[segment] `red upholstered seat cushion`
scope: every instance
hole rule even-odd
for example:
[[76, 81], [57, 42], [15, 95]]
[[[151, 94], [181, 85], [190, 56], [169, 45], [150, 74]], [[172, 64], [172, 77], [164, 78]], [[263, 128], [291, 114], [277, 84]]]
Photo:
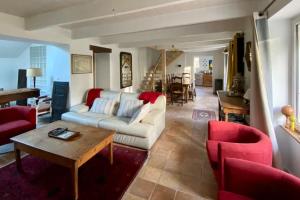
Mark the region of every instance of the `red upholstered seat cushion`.
[[229, 192], [223, 191], [219, 191], [218, 196], [218, 200], [254, 200], [254, 199], [241, 195]]
[[10, 138], [19, 134], [26, 132], [35, 128], [35, 124], [33, 124], [26, 120], [15, 120], [17, 121], [13, 121], [2, 124], [0, 124], [0, 131], [1, 129], [0, 136], [0, 144], [3, 143], [8, 143]]

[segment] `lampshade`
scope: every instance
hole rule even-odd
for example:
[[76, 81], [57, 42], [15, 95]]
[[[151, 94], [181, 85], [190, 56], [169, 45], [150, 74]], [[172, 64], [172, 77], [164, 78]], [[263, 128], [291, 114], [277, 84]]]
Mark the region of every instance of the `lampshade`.
[[42, 76], [42, 72], [41, 68], [28, 68], [26, 71], [26, 76], [29, 77], [37, 77]]

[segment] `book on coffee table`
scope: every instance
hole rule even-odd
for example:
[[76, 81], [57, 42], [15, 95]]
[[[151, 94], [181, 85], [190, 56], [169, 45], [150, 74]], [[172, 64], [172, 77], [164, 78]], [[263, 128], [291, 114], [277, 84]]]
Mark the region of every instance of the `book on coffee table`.
[[59, 128], [55, 129], [49, 132], [48, 135], [49, 137], [53, 137], [58, 139], [67, 140], [68, 140], [78, 135], [79, 133], [80, 132], [71, 131], [66, 128]]

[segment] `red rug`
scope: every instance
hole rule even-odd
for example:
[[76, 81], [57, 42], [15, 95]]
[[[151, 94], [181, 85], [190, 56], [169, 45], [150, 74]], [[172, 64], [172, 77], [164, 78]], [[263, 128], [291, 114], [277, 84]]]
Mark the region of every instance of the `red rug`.
[[[147, 157], [147, 151], [137, 150], [119, 146], [114, 146], [114, 165], [109, 164], [108, 150], [105, 149], [89, 161], [79, 168], [79, 200], [114, 200], [121, 199], [128, 187], [135, 177], [145, 161]], [[0, 169], [0, 200], [42, 200], [46, 199], [57, 200], [64, 200], [71, 199], [71, 194], [70, 181], [71, 183], [70, 172], [68, 169], [41, 159], [29, 155], [22, 159], [22, 165], [24, 170], [24, 174], [17, 172], [15, 163], [13, 163]]]

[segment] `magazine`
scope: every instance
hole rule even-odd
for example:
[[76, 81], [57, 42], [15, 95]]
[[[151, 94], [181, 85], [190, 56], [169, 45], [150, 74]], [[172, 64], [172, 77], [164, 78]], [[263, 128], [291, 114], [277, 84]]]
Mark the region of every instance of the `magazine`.
[[53, 137], [58, 139], [67, 140], [72, 138], [78, 135], [80, 133], [78, 132], [73, 131], [66, 129], [68, 128], [58, 128], [56, 129], [55, 129], [49, 132], [48, 135], [49, 137]]

